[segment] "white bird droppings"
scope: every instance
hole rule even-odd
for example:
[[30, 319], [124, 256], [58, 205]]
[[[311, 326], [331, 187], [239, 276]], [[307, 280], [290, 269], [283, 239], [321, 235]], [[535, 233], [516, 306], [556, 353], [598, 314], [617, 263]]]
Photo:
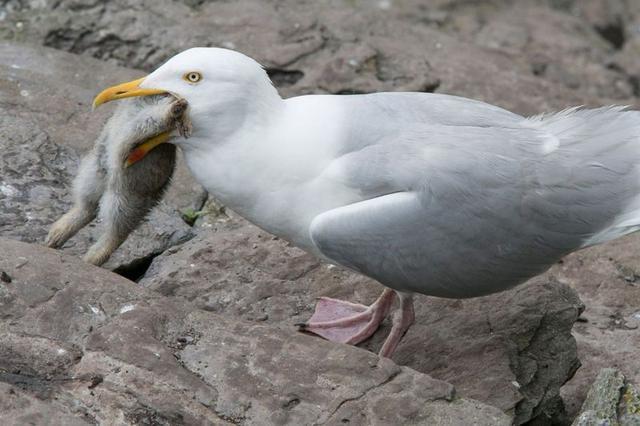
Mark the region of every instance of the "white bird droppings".
[[390, 0], [380, 0], [378, 3], [378, 7], [383, 10], [388, 10], [390, 9], [392, 5], [392, 1]]
[[20, 260], [14, 267], [15, 269], [19, 269], [29, 263], [29, 260], [26, 258], [21, 256], [21, 257], [17, 258]]
[[236, 47], [235, 43], [231, 41], [223, 41], [221, 44], [222, 47], [229, 49], [235, 49]]
[[0, 193], [7, 197], [13, 197], [19, 194], [19, 191], [14, 187], [10, 185], [3, 182], [1, 183], [0, 184]]
[[123, 306], [122, 306], [119, 312], [121, 314], [134, 310], [136, 306], [135, 304], [127, 304]]
[[519, 383], [517, 381], [513, 381], [511, 382], [514, 387], [518, 389], [521, 387]]
[[23, 89], [23, 90], [20, 91], [20, 95], [24, 97], [28, 97], [30, 95], [28, 91]]
[[60, 347], [57, 351], [58, 356], [59, 355], [63, 355], [67, 353], [67, 351], [65, 349], [61, 348]]
[[100, 313], [100, 309], [92, 305], [89, 305], [89, 306], [91, 310], [94, 314], [98, 314]]

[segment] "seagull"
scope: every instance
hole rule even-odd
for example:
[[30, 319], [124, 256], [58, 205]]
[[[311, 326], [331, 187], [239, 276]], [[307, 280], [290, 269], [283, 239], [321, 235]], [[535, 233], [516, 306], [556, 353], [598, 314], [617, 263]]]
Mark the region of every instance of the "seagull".
[[[183, 150], [188, 167], [198, 182], [219, 200], [252, 223], [326, 261], [375, 279], [387, 288], [371, 306], [322, 297], [302, 329], [336, 342], [357, 344], [371, 336], [390, 313], [393, 327], [378, 354], [390, 358], [414, 319], [413, 293], [445, 298], [471, 298], [507, 290], [543, 272], [570, 252], [640, 230], [640, 113], [616, 106], [593, 109], [575, 108], [528, 118], [480, 101], [442, 94], [418, 93], [378, 93], [359, 95], [307, 95], [282, 99], [259, 63], [241, 53], [221, 48], [193, 48], [177, 54], [146, 77], [105, 89], [95, 98], [94, 107], [116, 99], [167, 93], [187, 101], [192, 133], [190, 138], [175, 137], [169, 140]], [[400, 303], [391, 315], [395, 297]]]

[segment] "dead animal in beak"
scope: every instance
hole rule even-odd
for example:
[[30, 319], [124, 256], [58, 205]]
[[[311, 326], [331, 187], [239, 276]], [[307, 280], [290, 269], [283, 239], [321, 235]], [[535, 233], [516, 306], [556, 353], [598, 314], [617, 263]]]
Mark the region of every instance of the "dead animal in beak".
[[168, 141], [177, 134], [187, 137], [190, 132], [190, 125], [186, 114], [187, 102], [168, 95], [157, 95], [123, 100], [105, 125], [93, 148], [83, 159], [73, 185], [74, 206], [53, 225], [45, 241], [47, 246], [58, 248], [85, 226], [99, 215], [103, 225], [102, 235], [86, 254], [83, 260], [96, 265], [102, 265], [160, 201], [172, 177], [175, 165], [176, 147]]

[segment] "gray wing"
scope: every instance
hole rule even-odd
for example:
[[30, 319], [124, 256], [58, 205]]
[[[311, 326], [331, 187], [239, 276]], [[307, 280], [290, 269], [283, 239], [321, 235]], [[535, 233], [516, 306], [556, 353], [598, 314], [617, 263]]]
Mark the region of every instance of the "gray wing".
[[552, 254], [543, 255], [532, 246], [522, 243], [523, 237], [517, 238], [511, 223], [502, 223], [498, 220], [468, 220], [463, 212], [446, 212], [439, 207], [429, 208], [417, 193], [401, 192], [379, 197], [325, 212], [314, 219], [310, 229], [312, 240], [321, 253], [331, 260], [369, 276], [396, 290], [409, 291], [440, 297], [463, 298], [489, 294], [507, 289], [548, 268], [558, 258]]
[[601, 157], [597, 166], [589, 155], [570, 147], [549, 149], [549, 133], [534, 127], [513, 127], [428, 126], [413, 129], [395, 140], [372, 145], [342, 157], [335, 169], [342, 170], [343, 183], [360, 190], [369, 199], [323, 213], [314, 219], [310, 228], [311, 237], [320, 252], [333, 261], [361, 272], [392, 288], [445, 297], [471, 297], [505, 290], [545, 270], [565, 254], [580, 247], [618, 214], [627, 200], [630, 179], [637, 179], [628, 166], [617, 161], [615, 170]]

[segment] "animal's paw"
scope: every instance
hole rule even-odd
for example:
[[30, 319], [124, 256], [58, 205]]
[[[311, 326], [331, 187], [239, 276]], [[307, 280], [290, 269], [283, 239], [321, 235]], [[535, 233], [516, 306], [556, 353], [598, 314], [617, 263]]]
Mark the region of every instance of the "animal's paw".
[[110, 256], [112, 252], [108, 250], [103, 247], [97, 247], [94, 245], [88, 251], [83, 258], [84, 262], [99, 266], [106, 262]]
[[47, 247], [54, 248], [60, 248], [71, 236], [74, 231], [72, 228], [72, 224], [69, 222], [65, 216], [64, 216], [53, 224], [44, 242]]
[[122, 242], [113, 237], [108, 234], [105, 234], [95, 243], [91, 246], [83, 258], [85, 262], [98, 266], [99, 266], [105, 263]]

